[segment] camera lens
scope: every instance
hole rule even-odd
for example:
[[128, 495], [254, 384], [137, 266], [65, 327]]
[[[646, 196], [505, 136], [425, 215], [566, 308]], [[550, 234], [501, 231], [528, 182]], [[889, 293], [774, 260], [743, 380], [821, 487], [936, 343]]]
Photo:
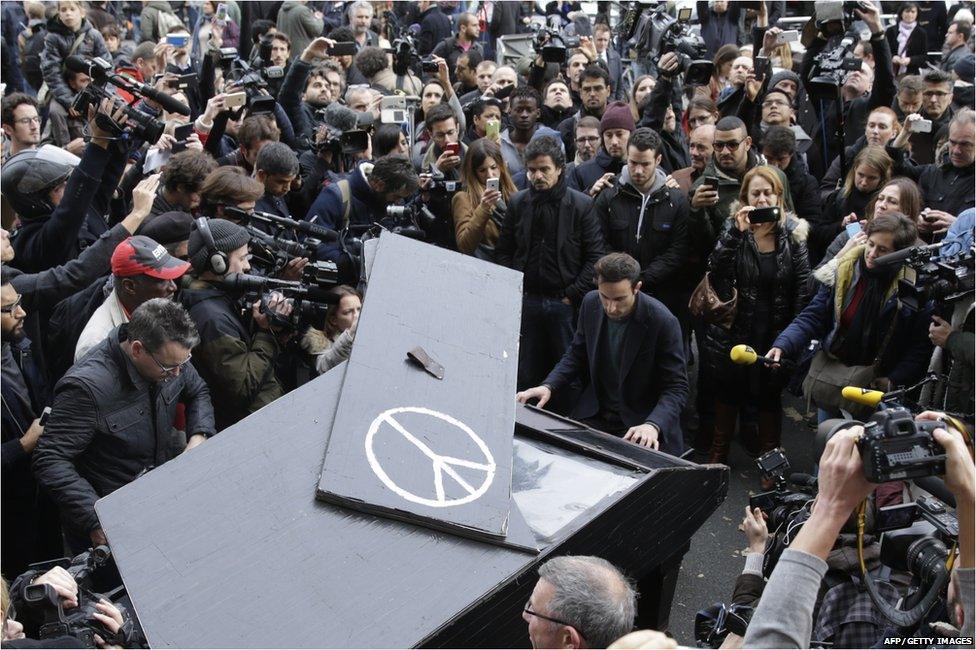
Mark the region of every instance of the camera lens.
[[907, 563], [909, 571], [925, 584], [932, 584], [947, 572], [945, 564], [948, 557], [948, 551], [941, 541], [933, 537], [924, 537], [913, 542], [909, 547], [907, 553]]

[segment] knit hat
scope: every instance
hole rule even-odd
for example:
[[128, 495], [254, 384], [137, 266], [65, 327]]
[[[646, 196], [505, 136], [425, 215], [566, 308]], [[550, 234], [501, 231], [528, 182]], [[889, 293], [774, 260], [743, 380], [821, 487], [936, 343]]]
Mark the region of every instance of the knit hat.
[[974, 73], [976, 73], [976, 56], [970, 54], [957, 61], [953, 67], [953, 71], [960, 80], [971, 84], [974, 83]]
[[600, 134], [609, 129], [623, 129], [630, 132], [634, 131], [636, 127], [629, 105], [623, 102], [615, 101], [607, 105], [602, 116], [600, 124]]
[[[229, 253], [246, 245], [250, 240], [250, 235], [246, 229], [227, 220], [214, 218], [207, 221], [212, 235], [216, 251]], [[207, 269], [207, 258], [215, 251], [209, 249], [209, 244], [205, 242], [204, 237], [198, 228], [194, 228], [189, 237], [188, 246], [188, 255], [194, 271], [199, 273]]]
[[801, 84], [799, 76], [791, 70], [781, 70], [771, 76], [767, 88], [772, 89], [780, 82], [784, 80], [790, 80], [794, 83], [798, 91], [801, 86]]

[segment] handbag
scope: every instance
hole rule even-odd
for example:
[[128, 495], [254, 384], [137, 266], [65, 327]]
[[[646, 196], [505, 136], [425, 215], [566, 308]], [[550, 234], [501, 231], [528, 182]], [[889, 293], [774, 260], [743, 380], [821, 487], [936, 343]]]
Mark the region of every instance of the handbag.
[[878, 375], [878, 367], [881, 357], [892, 337], [897, 321], [893, 319], [891, 326], [878, 349], [878, 354], [873, 363], [868, 365], [847, 365], [827, 353], [822, 347], [811, 360], [809, 372], [803, 382], [803, 390], [808, 400], [812, 400], [818, 407], [826, 409], [842, 409], [859, 418], [868, 418], [876, 409], [843, 398], [841, 390], [846, 386], [867, 388]]
[[738, 295], [736, 289], [732, 287], [732, 296], [730, 300], [723, 302], [710, 282], [710, 273], [706, 272], [703, 278], [694, 290], [689, 300], [689, 310], [692, 315], [701, 319], [707, 323], [714, 324], [727, 330], [731, 328], [735, 318]]

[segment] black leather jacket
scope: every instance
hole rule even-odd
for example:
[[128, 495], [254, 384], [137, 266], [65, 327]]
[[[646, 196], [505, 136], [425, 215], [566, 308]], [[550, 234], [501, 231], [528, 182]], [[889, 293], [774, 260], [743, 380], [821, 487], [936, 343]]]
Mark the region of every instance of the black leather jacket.
[[215, 433], [213, 413], [208, 388], [192, 366], [188, 363], [175, 378], [154, 385], [140, 376], [120, 344], [125, 338], [125, 324], [116, 329], [68, 372], [56, 387], [52, 413], [34, 453], [33, 468], [38, 481], [52, 496], [60, 509], [65, 526], [78, 533], [85, 534], [99, 527], [94, 508], [96, 500], [133, 481], [140, 475], [172, 459], [181, 452], [185, 443], [182, 436], [173, 427], [178, 402], [185, 404], [187, 437], [200, 433], [211, 436]]

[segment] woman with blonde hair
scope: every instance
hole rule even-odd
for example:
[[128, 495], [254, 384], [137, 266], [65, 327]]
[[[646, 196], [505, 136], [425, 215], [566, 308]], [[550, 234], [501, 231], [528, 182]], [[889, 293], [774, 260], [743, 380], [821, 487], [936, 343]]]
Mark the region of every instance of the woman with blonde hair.
[[[506, 167], [499, 145], [486, 138], [481, 138], [473, 142], [469, 147], [464, 158], [461, 174], [464, 189], [454, 195], [452, 206], [457, 246], [460, 252], [473, 255], [482, 259], [491, 260], [505, 215], [507, 203], [517, 190]], [[497, 189], [486, 189], [489, 181], [497, 181]]]
[[809, 245], [811, 258], [815, 263], [821, 259], [833, 240], [842, 233], [845, 226], [862, 218], [866, 208], [877, 192], [892, 177], [893, 161], [883, 147], [867, 146], [856, 155], [850, 166], [843, 185], [825, 198], [823, 211], [812, 225]]
[[[729, 301], [736, 295], [735, 317], [728, 328], [715, 324], [709, 325], [705, 342], [706, 361], [715, 380], [715, 423], [709, 462], [725, 463], [742, 407], [758, 407], [758, 444], [760, 453], [773, 449], [780, 444], [782, 412], [780, 394], [788, 378], [786, 373], [758, 364], [748, 366], [732, 364], [729, 352], [734, 345], [746, 344], [757, 350], [766, 350], [780, 333], [805, 306], [809, 296], [809, 264], [805, 242], [809, 224], [786, 211], [781, 174], [772, 166], [758, 166], [749, 171], [743, 179], [738, 201], [731, 205], [728, 227], [720, 237], [709, 261], [709, 280], [722, 301]], [[752, 223], [758, 209], [779, 208], [779, 219]]]

